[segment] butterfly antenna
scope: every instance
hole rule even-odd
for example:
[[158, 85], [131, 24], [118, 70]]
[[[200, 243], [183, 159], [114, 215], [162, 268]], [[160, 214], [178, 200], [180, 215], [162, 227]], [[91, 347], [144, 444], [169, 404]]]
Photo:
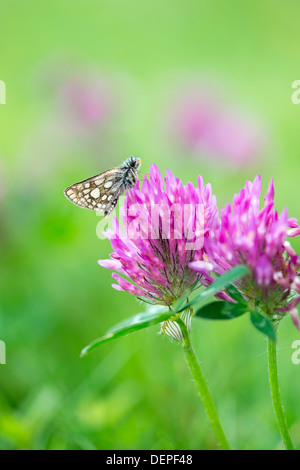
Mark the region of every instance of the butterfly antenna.
[[138, 170], [138, 174], [140, 179], [145, 177], [146, 173], [142, 172], [143, 171]]

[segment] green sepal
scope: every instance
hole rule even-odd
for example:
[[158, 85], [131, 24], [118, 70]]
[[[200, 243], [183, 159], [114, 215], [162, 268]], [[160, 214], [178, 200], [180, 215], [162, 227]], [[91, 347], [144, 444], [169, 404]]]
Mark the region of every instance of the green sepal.
[[276, 332], [270, 320], [264, 315], [260, 313], [255, 310], [251, 310], [250, 313], [250, 317], [251, 321], [255, 328], [267, 336], [273, 341], [276, 342]]
[[247, 305], [247, 302], [238, 290], [233, 284], [231, 284], [225, 288], [229, 296], [233, 299], [238, 303], [243, 305]]

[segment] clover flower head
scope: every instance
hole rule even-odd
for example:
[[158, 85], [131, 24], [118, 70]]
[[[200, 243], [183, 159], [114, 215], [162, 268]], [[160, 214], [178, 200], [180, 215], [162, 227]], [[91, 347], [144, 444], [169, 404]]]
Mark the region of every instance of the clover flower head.
[[[271, 182], [264, 200], [264, 207], [260, 209], [261, 179], [258, 175], [253, 182], [247, 181], [244, 188], [234, 197], [232, 205], [228, 204], [221, 212], [221, 224], [210, 240], [211, 244], [207, 252], [213, 262], [215, 272], [221, 274], [225, 271], [239, 264], [245, 264], [251, 269], [251, 275], [243, 279], [239, 284], [240, 290], [253, 306], [259, 305], [276, 322], [286, 313], [290, 313], [296, 327], [299, 328], [297, 305], [300, 301], [300, 259], [286, 239], [300, 234], [300, 229], [295, 218], [288, 218], [288, 212], [285, 208], [280, 216], [274, 208], [274, 181]], [[197, 263], [192, 263], [191, 267], [197, 269]]]
[[144, 177], [142, 184], [138, 181], [135, 187], [127, 192], [121, 214], [122, 230], [117, 218], [113, 222], [115, 228], [104, 233], [110, 240], [114, 251], [111, 255], [111, 259], [98, 261], [100, 265], [116, 271], [113, 276], [117, 283], [112, 286], [118, 290], [124, 290], [146, 301], [171, 306], [173, 302], [188, 290], [193, 290], [198, 284], [200, 275], [189, 267], [189, 263], [195, 259], [205, 261], [206, 257], [205, 253], [209, 233], [218, 224], [216, 200], [212, 194], [210, 184], [204, 185], [202, 178], [198, 176], [198, 188], [191, 183], [185, 185], [168, 170], [164, 180], [156, 165], [150, 165], [149, 177]]

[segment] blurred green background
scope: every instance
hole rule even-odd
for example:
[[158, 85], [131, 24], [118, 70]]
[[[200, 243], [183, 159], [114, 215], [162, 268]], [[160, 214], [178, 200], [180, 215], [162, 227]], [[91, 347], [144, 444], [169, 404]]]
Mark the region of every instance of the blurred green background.
[[[298, 46], [300, 6], [296, 1], [276, 2], [269, 0], [245, 2], [157, 0], [142, 2], [135, 0], [55, 0], [48, 2], [33, 0], [0, 0], [0, 79], [6, 82], [6, 105], [0, 105], [1, 288], [0, 337], [6, 343], [7, 365], [0, 365], [0, 449], [211, 449], [216, 445], [180, 347], [169, 339], [158, 335], [159, 328], [153, 327], [104, 346], [83, 360], [79, 358], [80, 350], [114, 324], [144, 309], [131, 295], [111, 289], [111, 273], [97, 265], [97, 259], [107, 258], [111, 250], [110, 243], [95, 236], [98, 217], [69, 203], [62, 193], [65, 187], [120, 163], [131, 154], [143, 157], [142, 170], [147, 173], [150, 163], [156, 163], [164, 174], [168, 167], [184, 181], [196, 182], [196, 174], [202, 174], [205, 182], [210, 182], [221, 208], [246, 181], [261, 173], [264, 193], [271, 178], [275, 177], [276, 205], [278, 210], [288, 206], [290, 215], [299, 218], [300, 107], [291, 103], [291, 83], [299, 78]], [[266, 340], [251, 326], [248, 318], [242, 317], [226, 324], [194, 320], [192, 331], [193, 341], [229, 440], [236, 449], [265, 449], [282, 448], [272, 409], [267, 376]], [[261, 133], [266, 141], [258, 157], [243, 165], [230, 165], [230, 153], [215, 159], [203, 151], [195, 152], [192, 144], [180, 145], [170, 130], [173, 105], [183, 89], [200, 85], [203, 81], [210, 86], [219, 106], [250, 116], [257, 133]], [[279, 334], [279, 368], [282, 397], [294, 442], [300, 449], [300, 365], [291, 364], [292, 344], [300, 335], [288, 317], [281, 324]], [[294, 239], [293, 246], [300, 251], [300, 242]], [[230, 142], [235, 143], [234, 127]]]

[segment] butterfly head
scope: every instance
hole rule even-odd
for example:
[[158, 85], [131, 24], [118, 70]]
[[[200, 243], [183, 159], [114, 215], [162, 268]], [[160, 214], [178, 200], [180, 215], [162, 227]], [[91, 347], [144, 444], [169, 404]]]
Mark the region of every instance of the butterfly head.
[[124, 186], [125, 189], [129, 189], [133, 187], [137, 181], [139, 169], [141, 165], [142, 161], [139, 157], [135, 157], [131, 156], [130, 157], [126, 159], [120, 167], [120, 170], [123, 176], [122, 177], [123, 182]]
[[138, 171], [141, 165], [142, 161], [143, 160], [138, 157], [135, 157], [131, 156], [125, 160], [121, 166], [122, 167], [130, 170], [137, 171]]

